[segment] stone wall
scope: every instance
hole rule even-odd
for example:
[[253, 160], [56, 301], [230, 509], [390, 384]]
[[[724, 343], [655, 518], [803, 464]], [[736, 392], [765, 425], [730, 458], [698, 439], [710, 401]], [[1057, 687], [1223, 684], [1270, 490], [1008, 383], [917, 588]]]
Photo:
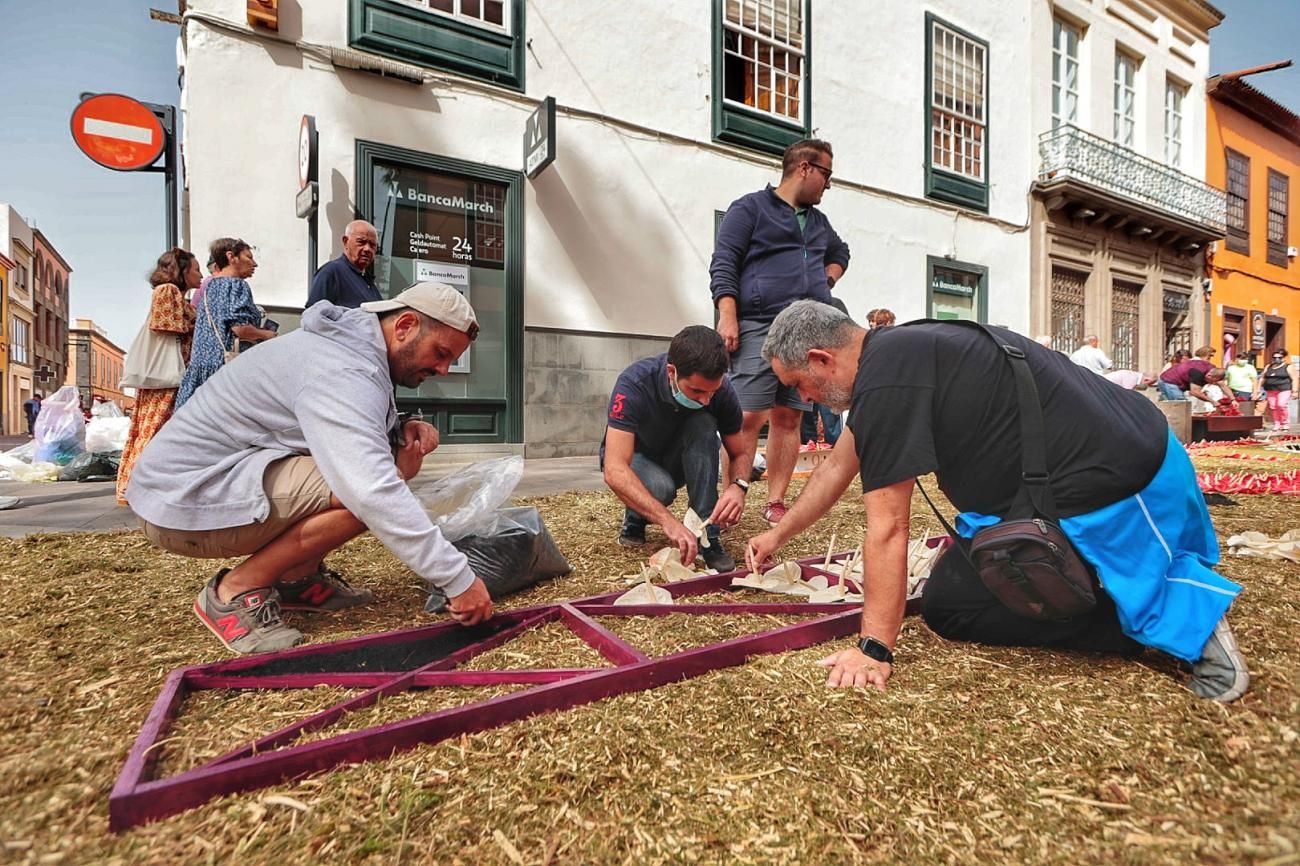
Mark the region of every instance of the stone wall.
[[644, 337], [527, 329], [524, 335], [524, 423], [525, 457], [542, 458], [596, 455], [605, 425], [605, 413], [612, 387], [619, 374], [635, 360], [667, 351], [668, 338]]

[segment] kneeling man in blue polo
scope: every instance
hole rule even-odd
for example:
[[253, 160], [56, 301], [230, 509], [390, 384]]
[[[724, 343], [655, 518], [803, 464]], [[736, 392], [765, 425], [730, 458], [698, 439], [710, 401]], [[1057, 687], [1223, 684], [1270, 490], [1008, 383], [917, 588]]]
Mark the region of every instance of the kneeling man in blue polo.
[[[708, 567], [721, 571], [734, 570], [735, 561], [722, 547], [717, 533], [741, 520], [752, 462], [741, 437], [742, 415], [738, 396], [726, 376], [728, 356], [721, 338], [712, 328], [688, 325], [672, 339], [667, 353], [635, 362], [620, 374], [611, 395], [600, 456], [606, 483], [627, 507], [618, 543], [627, 546], [644, 545], [646, 523], [657, 523], [688, 566], [700, 555]], [[690, 509], [708, 521], [708, 547], [700, 547], [696, 536], [668, 508], [685, 485]], [[731, 478], [721, 496], [718, 492], [720, 446], [727, 450]]]

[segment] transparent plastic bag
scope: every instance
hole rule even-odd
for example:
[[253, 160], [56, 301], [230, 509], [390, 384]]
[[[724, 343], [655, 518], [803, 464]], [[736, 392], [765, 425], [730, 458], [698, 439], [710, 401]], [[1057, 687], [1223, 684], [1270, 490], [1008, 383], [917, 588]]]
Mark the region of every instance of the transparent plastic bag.
[[524, 460], [520, 455], [478, 462], [436, 481], [412, 485], [412, 490], [447, 540], [454, 542], [471, 534], [491, 533], [493, 523], [498, 517], [497, 512], [509, 498], [523, 476]]
[[32, 462], [13, 457], [8, 453], [0, 454], [0, 480], [12, 480], [22, 482], [44, 482], [57, 480], [59, 468], [52, 463], [36, 461]]
[[[545, 526], [537, 509], [529, 507], [512, 507], [495, 512], [485, 529], [455, 540], [454, 545], [465, 554], [475, 575], [483, 581], [491, 597], [495, 599], [524, 589], [541, 581], [569, 573], [571, 567]], [[425, 611], [440, 612], [447, 606], [447, 596], [435, 587], [430, 592]]]
[[1, 456], [9, 458], [26, 463], [31, 463], [35, 457], [36, 444], [34, 439], [5, 452]]
[[34, 439], [36, 443], [35, 460], [65, 466], [85, 450], [85, 418], [80, 406], [80, 400], [77, 388], [69, 385], [61, 387], [57, 392], [43, 401], [34, 425]]

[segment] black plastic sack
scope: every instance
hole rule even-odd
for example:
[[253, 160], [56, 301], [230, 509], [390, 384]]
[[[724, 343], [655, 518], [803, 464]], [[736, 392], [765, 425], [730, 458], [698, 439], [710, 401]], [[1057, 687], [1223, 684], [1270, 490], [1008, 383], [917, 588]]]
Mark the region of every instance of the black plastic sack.
[[98, 481], [115, 480], [119, 469], [122, 451], [93, 453], [82, 452], [59, 471], [58, 481]]
[[[536, 584], [541, 581], [570, 573], [571, 568], [544, 524], [537, 509], [529, 507], [516, 507], [499, 510], [491, 527], [453, 542], [454, 546], [465, 554], [475, 575], [482, 579], [492, 598], [496, 599]], [[433, 588], [425, 605], [428, 612], [440, 612], [446, 609], [448, 599], [441, 590]]]

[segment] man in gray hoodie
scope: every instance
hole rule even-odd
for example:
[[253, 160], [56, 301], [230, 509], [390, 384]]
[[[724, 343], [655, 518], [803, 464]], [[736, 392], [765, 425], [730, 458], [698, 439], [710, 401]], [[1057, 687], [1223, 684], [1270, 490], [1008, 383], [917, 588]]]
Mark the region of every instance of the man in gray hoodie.
[[372, 600], [370, 592], [355, 589], [322, 564], [325, 555], [368, 529], [416, 573], [446, 593], [454, 619], [471, 626], [491, 616], [492, 604], [484, 583], [473, 574], [465, 556], [444, 539], [405, 482], [419, 471], [424, 456], [438, 446], [438, 433], [430, 424], [412, 419], [399, 424], [393, 385], [415, 388], [430, 375], [445, 374], [479, 332], [475, 314], [464, 296], [449, 286], [426, 281], [389, 300], [366, 303], [359, 309], [343, 309], [323, 301], [305, 311], [301, 329], [256, 347], [212, 376], [148, 444], [134, 470], [126, 494], [149, 540], [172, 553], [203, 558], [248, 557], [233, 568], [218, 571], [200, 593], [193, 607], [197, 616], [230, 650], [246, 653], [284, 649], [302, 641], [302, 633], [282, 623], [280, 608], [319, 611], [340, 609]]

